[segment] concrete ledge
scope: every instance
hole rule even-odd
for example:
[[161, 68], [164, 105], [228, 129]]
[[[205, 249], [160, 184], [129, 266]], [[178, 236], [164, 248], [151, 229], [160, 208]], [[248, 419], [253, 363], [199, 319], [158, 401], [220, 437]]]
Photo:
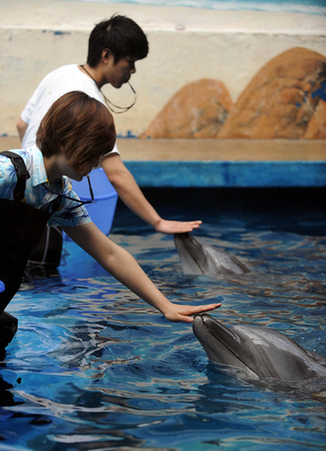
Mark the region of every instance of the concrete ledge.
[[135, 139], [118, 138], [117, 143], [124, 161], [285, 161], [326, 161], [326, 140], [302, 140], [276, 139], [264, 140], [242, 139]]

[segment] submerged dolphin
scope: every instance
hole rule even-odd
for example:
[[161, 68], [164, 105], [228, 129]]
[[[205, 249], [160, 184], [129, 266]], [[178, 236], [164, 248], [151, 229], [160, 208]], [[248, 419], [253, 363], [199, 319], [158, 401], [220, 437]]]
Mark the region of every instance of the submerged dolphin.
[[198, 275], [202, 274], [215, 277], [229, 275], [237, 275], [249, 272], [249, 269], [233, 256], [226, 252], [207, 245], [201, 245], [193, 236], [188, 233], [184, 233], [182, 234], [175, 234], [174, 237], [175, 245], [180, 257], [184, 274]]
[[193, 326], [194, 333], [204, 348], [210, 360], [238, 370], [252, 380], [271, 378], [286, 382], [306, 381], [313, 378], [326, 378], [326, 358], [306, 350], [289, 338], [279, 333], [269, 329], [256, 326], [240, 325], [228, 328], [207, 314], [195, 315]]

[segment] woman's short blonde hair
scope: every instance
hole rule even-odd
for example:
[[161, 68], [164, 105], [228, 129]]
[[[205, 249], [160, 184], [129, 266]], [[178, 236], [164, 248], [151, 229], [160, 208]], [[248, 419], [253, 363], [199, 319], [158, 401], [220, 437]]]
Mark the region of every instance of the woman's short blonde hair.
[[113, 149], [116, 139], [116, 134], [114, 122], [112, 115], [105, 105], [83, 92], [76, 91], [72, 91], [59, 98], [50, 108], [42, 120], [36, 136], [36, 143], [45, 157], [49, 157], [63, 153], [67, 160], [68, 164], [72, 166], [78, 173], [85, 174], [98, 165], [102, 156], [108, 153]]

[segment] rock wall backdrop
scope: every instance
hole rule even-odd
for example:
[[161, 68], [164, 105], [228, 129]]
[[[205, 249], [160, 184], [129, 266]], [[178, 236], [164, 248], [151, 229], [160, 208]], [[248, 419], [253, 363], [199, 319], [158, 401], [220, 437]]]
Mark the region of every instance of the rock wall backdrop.
[[255, 75], [234, 104], [226, 86], [222, 81], [204, 78], [186, 85], [173, 96], [140, 136], [142, 138], [241, 138], [264, 139], [282, 138], [289, 139], [326, 139], [326, 56], [305, 48], [298, 47], [285, 51], [270, 61]]
[[[16, 123], [30, 96], [46, 74], [64, 64], [83, 64], [86, 60], [89, 35], [95, 24], [117, 13], [131, 17], [144, 29], [149, 41], [150, 51], [147, 58], [136, 63], [137, 71], [130, 80], [139, 95], [136, 105], [125, 114], [114, 116], [119, 137], [166, 138], [254, 138], [325, 139], [325, 110], [326, 14], [316, 14], [243, 10], [223, 11], [192, 7], [160, 6], [102, 1], [14, 0], [0, 0], [0, 37], [1, 41], [0, 60], [0, 136], [17, 137]], [[103, 90], [113, 103], [123, 106], [131, 103], [134, 97], [126, 84], [118, 90], [107, 84]]]

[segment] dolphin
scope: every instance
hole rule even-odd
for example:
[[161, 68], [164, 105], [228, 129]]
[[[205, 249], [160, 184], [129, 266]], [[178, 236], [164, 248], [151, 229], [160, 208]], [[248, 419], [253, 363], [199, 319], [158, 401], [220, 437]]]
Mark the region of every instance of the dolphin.
[[203, 274], [209, 276], [216, 277], [220, 276], [237, 275], [250, 272], [246, 266], [233, 256], [226, 252], [207, 245], [201, 245], [193, 236], [188, 233], [184, 233], [180, 234], [175, 234], [174, 237], [176, 248], [180, 257], [184, 274], [199, 275]]
[[204, 348], [209, 359], [224, 366], [238, 370], [252, 381], [272, 378], [286, 383], [304, 381], [315, 378], [326, 378], [326, 359], [319, 354], [310, 352], [299, 346], [296, 342], [282, 334], [270, 329], [248, 325], [237, 325], [230, 328], [226, 327], [208, 314], [199, 314], [194, 317], [193, 326], [194, 333]]

